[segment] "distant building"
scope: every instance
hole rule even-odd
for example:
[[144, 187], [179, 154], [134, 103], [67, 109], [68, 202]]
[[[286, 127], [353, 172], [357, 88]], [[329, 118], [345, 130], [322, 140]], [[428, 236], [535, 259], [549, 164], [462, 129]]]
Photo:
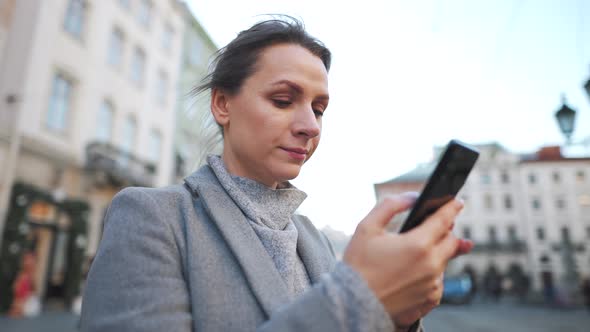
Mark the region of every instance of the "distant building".
[[345, 250], [347, 246], [350, 241], [351, 237], [340, 231], [334, 229], [329, 226], [326, 226], [320, 230], [329, 240], [335, 253], [337, 259], [342, 259]]
[[[20, 138], [12, 195], [9, 206], [9, 217], [5, 220], [0, 258], [5, 269], [0, 276], [0, 310], [6, 310], [6, 296], [23, 251], [30, 250], [37, 254], [36, 287], [42, 297], [64, 297], [69, 301], [77, 292], [84, 259], [95, 254], [102, 231], [102, 219], [114, 194], [126, 186], [164, 186], [171, 182], [174, 172], [174, 134], [178, 96], [177, 85], [183, 57], [187, 11], [177, 0], [81, 0], [27, 1], [1, 0], [0, 6], [0, 174], [6, 174], [10, 148], [16, 136]], [[0, 190], [5, 192], [9, 187], [2, 180]]]
[[208, 96], [203, 95], [196, 98], [191, 92], [208, 73], [208, 66], [217, 47], [202, 26], [192, 14], [187, 6], [183, 4], [184, 17], [186, 26], [183, 42], [183, 47], [180, 74], [178, 82], [178, 101], [176, 111], [176, 126], [174, 139], [175, 155], [175, 182], [181, 182], [183, 178], [195, 170], [201, 152], [197, 150], [202, 147], [202, 137], [201, 132], [203, 124], [203, 113], [208, 112], [210, 108]]
[[[460, 236], [474, 240], [476, 246], [471, 254], [456, 259], [449, 268], [451, 272], [472, 271], [482, 285], [486, 274], [495, 269], [508, 278], [507, 285], [513, 285], [525, 279], [539, 294], [553, 288], [552, 293], [561, 292], [561, 296], [573, 301], [576, 282], [582, 276], [590, 276], [590, 255], [588, 245], [590, 237], [590, 158], [567, 158], [561, 155], [559, 147], [548, 147], [530, 155], [521, 155], [510, 152], [497, 143], [476, 146], [481, 152], [480, 159], [458, 196], [465, 200], [465, 208], [456, 221], [455, 232]], [[437, 162], [434, 160], [392, 180], [374, 185], [378, 200], [385, 194], [421, 190]], [[405, 215], [393, 219], [395, 229], [401, 222]], [[440, 154], [442, 148], [435, 148], [435, 157]]]

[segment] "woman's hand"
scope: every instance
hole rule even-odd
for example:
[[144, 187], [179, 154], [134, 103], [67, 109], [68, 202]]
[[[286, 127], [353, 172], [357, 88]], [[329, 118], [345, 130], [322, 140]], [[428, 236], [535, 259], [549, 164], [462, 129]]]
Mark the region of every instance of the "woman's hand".
[[406, 233], [401, 234], [386, 232], [385, 227], [393, 216], [411, 207], [417, 196], [414, 192], [401, 195], [387, 197], [376, 206], [358, 226], [344, 254], [343, 260], [364, 277], [370, 287], [399, 326], [409, 325], [439, 304], [442, 293], [442, 281], [441, 276], [449, 260], [459, 254], [468, 252], [472, 246], [471, 242], [456, 238], [451, 232], [454, 220], [464, 205], [460, 200], [453, 200], [446, 204], [417, 227]]
[[[396, 331], [406, 331], [414, 322], [428, 314], [433, 309], [440, 304], [443, 292], [443, 286], [444, 274], [440, 276], [438, 281], [440, 285], [437, 288], [438, 294], [432, 296], [438, 300], [433, 302], [427, 301], [413, 308], [411, 308], [397, 315], [392, 317], [396, 327]], [[468, 253], [473, 247], [473, 243], [471, 240], [459, 239], [459, 248], [456, 254], [453, 258], [459, 255]]]

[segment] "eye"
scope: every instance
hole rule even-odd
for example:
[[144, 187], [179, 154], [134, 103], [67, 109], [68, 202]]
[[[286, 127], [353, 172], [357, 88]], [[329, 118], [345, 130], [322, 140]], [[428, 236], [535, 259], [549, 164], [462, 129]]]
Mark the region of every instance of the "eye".
[[313, 110], [316, 117], [322, 117], [324, 114], [323, 115], [324, 111], [319, 109], [315, 109]]
[[312, 106], [313, 111], [316, 117], [318, 118], [323, 116], [327, 106], [322, 103], [313, 103]]
[[293, 103], [289, 100], [274, 99], [272, 100], [274, 105], [279, 108], [286, 108], [288, 107]]

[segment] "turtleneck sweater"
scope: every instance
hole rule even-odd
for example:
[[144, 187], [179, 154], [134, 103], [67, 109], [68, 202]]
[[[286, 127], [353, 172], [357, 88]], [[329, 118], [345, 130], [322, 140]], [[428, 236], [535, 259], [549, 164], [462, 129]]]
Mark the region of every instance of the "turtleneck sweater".
[[233, 175], [228, 172], [223, 161], [219, 156], [212, 155], [208, 157], [208, 162], [216, 176], [225, 190], [247, 218], [261, 242], [272, 259], [292, 298], [301, 293], [310, 286], [310, 280], [304, 265], [299, 256], [296, 249], [298, 234], [297, 230], [291, 219], [296, 210], [307, 196], [306, 194], [287, 182], [283, 183], [279, 189], [273, 189], [253, 180]]

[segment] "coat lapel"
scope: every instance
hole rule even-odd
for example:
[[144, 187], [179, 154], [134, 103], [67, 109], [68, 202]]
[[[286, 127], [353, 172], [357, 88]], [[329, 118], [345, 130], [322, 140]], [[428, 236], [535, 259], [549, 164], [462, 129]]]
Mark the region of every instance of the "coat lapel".
[[331, 250], [328, 246], [324, 244], [321, 233], [316, 229], [306, 217], [295, 215], [293, 220], [298, 232], [297, 250], [307, 270], [309, 276], [312, 283], [315, 283], [319, 281], [322, 274], [331, 271], [335, 263], [335, 259], [331, 252]]
[[185, 183], [195, 192], [199, 195], [207, 212], [220, 231], [228, 246], [232, 251], [240, 265], [252, 290], [268, 317], [279, 307], [289, 301], [287, 288], [274, 263], [244, 215], [231, 198], [227, 194], [209, 167], [205, 166], [185, 179]]

